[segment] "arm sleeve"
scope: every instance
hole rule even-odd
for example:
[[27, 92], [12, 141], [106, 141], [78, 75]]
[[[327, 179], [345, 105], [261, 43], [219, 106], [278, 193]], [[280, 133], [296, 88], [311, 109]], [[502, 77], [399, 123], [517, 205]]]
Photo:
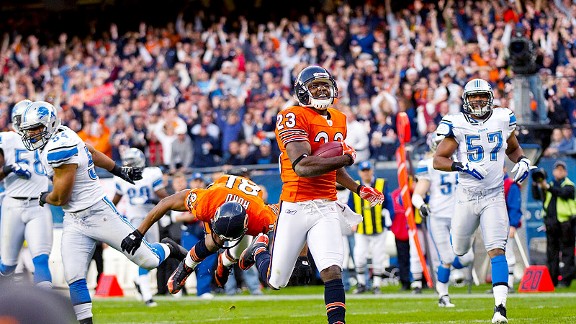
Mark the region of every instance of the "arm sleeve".
[[509, 189], [508, 194], [506, 201], [508, 212], [510, 222], [510, 226], [518, 228], [519, 227], [522, 215], [521, 206], [521, 200], [520, 189], [518, 185], [512, 184]]

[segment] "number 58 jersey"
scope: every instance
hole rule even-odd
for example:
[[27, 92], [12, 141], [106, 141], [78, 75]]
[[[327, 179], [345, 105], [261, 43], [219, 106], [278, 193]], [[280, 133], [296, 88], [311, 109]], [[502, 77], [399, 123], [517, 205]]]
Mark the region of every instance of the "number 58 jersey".
[[71, 197], [67, 205], [62, 206], [65, 212], [76, 212], [87, 208], [104, 198], [105, 194], [99, 183], [99, 178], [94, 169], [94, 165], [91, 154], [86, 145], [78, 135], [66, 126], [60, 126], [50, 139], [41, 152], [41, 161], [49, 177], [54, 176], [54, 169], [66, 164], [76, 164], [77, 166], [75, 178], [72, 189]]
[[488, 172], [484, 180], [479, 180], [468, 174], [460, 172], [458, 182], [465, 188], [475, 190], [491, 189], [503, 186], [503, 168], [506, 156], [505, 152], [507, 148], [507, 141], [510, 135], [514, 132], [516, 125], [516, 118], [513, 112], [507, 108], [493, 108], [489, 117], [484, 120], [475, 120], [468, 115], [462, 113], [445, 116], [440, 123], [436, 134], [454, 138], [458, 143], [457, 156], [457, 160], [463, 162], [472, 162], [480, 164]]
[[10, 165], [15, 163], [26, 164], [31, 174], [31, 178], [27, 180], [23, 179], [12, 173], [4, 178], [5, 194], [10, 197], [38, 197], [40, 193], [48, 190], [48, 178], [40, 160], [40, 155], [38, 151], [31, 151], [27, 150], [22, 141], [21, 136], [14, 132], [0, 132], [0, 148], [3, 153], [5, 165]]
[[277, 114], [276, 131], [276, 137], [281, 152], [280, 157], [280, 170], [283, 184], [280, 201], [296, 202], [320, 199], [336, 200], [336, 171], [332, 171], [316, 177], [299, 177], [292, 168], [292, 164], [286, 152], [286, 145], [292, 142], [303, 141], [309, 142], [312, 153], [323, 143], [338, 141], [344, 141], [347, 135], [346, 116], [335, 108], [328, 108], [328, 116], [322, 116], [309, 107], [293, 106], [281, 111]]

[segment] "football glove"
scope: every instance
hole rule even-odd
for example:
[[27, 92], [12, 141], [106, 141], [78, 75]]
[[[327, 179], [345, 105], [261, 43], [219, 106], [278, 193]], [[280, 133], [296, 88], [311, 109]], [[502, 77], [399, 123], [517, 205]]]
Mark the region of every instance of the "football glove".
[[352, 161], [348, 164], [350, 165], [354, 164], [354, 162], [356, 158], [356, 153], [355, 149], [350, 146], [349, 146], [344, 142], [342, 142], [343, 150], [343, 155], [347, 155], [350, 156], [351, 160]]
[[470, 175], [479, 180], [480, 180], [484, 179], [487, 174], [487, 172], [480, 164], [472, 162], [460, 163], [462, 162], [454, 162], [452, 165], [452, 170], [461, 172], [466, 173]]
[[126, 251], [129, 255], [130, 254], [134, 255], [136, 251], [140, 246], [142, 242], [144, 236], [136, 229], [135, 231], [128, 235], [122, 240], [121, 247], [122, 251]]
[[377, 190], [373, 188], [368, 186], [360, 185], [357, 190], [357, 194], [363, 199], [367, 200], [370, 202], [370, 206], [372, 207], [378, 204], [382, 204], [384, 201], [384, 195], [380, 192]]
[[42, 208], [47, 203], [46, 198], [49, 194], [49, 192], [41, 192], [41, 193], [38, 198], [39, 204]]
[[307, 257], [305, 256], [299, 256], [294, 267], [293, 273], [292, 275], [297, 285], [305, 285], [309, 284], [313, 277], [313, 272]]
[[139, 167], [132, 167], [115, 165], [113, 169], [110, 172], [114, 175], [119, 177], [128, 182], [135, 185], [135, 181], [141, 180], [142, 178], [143, 168]]
[[530, 170], [534, 169], [537, 167], [531, 165], [531, 161], [527, 158], [525, 157], [521, 157], [521, 158], [515, 165], [511, 172], [516, 173], [514, 177], [514, 181], [519, 184], [523, 182], [528, 176], [530, 174]]
[[6, 176], [7, 175], [12, 172], [17, 176], [23, 179], [27, 180], [31, 178], [31, 174], [29, 170], [29, 166], [27, 164], [21, 163], [15, 163], [13, 164], [4, 166], [3, 168], [3, 172]]
[[427, 204], [424, 204], [419, 208], [420, 214], [421, 215], [423, 219], [424, 218], [428, 217], [430, 214], [430, 210]]

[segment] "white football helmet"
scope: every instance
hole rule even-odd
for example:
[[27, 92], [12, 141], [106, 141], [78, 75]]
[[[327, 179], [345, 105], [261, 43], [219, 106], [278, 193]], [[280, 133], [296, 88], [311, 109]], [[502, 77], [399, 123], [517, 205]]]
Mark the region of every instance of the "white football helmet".
[[135, 167], [139, 167], [141, 168], [145, 167], [146, 159], [144, 153], [140, 150], [136, 148], [128, 148], [121, 157], [123, 166]]
[[[463, 109], [465, 113], [478, 117], [481, 117], [485, 115], [490, 112], [493, 107], [494, 96], [492, 88], [488, 82], [482, 79], [473, 79], [466, 84], [462, 95], [463, 103]], [[488, 94], [488, 101], [482, 100], [471, 102], [468, 99], [469, 96], [475, 94]]]
[[31, 151], [43, 148], [56, 131], [60, 125], [60, 121], [57, 115], [57, 111], [53, 105], [47, 102], [41, 101], [36, 101], [26, 107], [19, 127], [22, 133], [23, 142], [26, 148]]
[[12, 126], [16, 133], [20, 135], [22, 135], [20, 128], [21, 119], [24, 112], [27, 106], [31, 104], [33, 102], [30, 100], [26, 99], [20, 101], [14, 105], [12, 109], [11, 118]]

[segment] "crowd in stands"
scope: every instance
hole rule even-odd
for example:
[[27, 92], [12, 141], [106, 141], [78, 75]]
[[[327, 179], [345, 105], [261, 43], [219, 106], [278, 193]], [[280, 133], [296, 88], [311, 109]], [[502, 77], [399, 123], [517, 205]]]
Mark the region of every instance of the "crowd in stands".
[[172, 173], [219, 165], [276, 164], [278, 152], [274, 134], [276, 112], [296, 103], [291, 94], [294, 78], [302, 68], [311, 64], [321, 65], [331, 71], [338, 84], [340, 97], [337, 107], [346, 113], [350, 121], [348, 140], [358, 153], [359, 159], [393, 160], [397, 141], [395, 119], [397, 112], [406, 112], [410, 116], [414, 143], [426, 143], [426, 135], [434, 130], [444, 114], [460, 111], [462, 86], [471, 78], [487, 79], [495, 89], [495, 105], [515, 109], [512, 88], [513, 73], [509, 67], [507, 46], [513, 31], [521, 25], [537, 46], [540, 70], [551, 125], [569, 125], [560, 132], [553, 131], [549, 155], [575, 150], [571, 128], [576, 127], [576, 100], [574, 96], [576, 57], [576, 5], [569, 1], [461, 1], [412, 1], [407, 8], [394, 11], [390, 0], [351, 7], [343, 2], [293, 18], [259, 24], [242, 17], [233, 20], [205, 15], [204, 11], [175, 13], [173, 21], [163, 26], [154, 26], [144, 23], [122, 32], [114, 23], [105, 32], [79, 38], [72, 28], [55, 39], [44, 39], [36, 34], [4, 33], [0, 50], [0, 130], [8, 130], [11, 107], [24, 98], [49, 101], [59, 107], [63, 124], [78, 132], [84, 140], [119, 162], [124, 147], [136, 147], [145, 151], [151, 165], [163, 165]]

